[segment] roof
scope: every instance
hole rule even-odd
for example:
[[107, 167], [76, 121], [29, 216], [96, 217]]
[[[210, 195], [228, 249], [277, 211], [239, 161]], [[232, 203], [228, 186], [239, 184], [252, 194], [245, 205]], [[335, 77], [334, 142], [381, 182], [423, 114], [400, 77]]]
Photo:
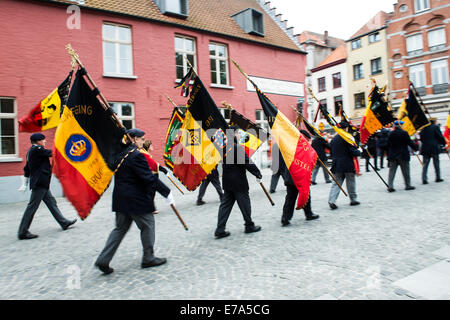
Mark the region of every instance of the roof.
[[[84, 6], [75, 1], [65, 0], [41, 0], [41, 1], [66, 4], [70, 3], [79, 5], [82, 8], [89, 8], [146, 19], [163, 23], [166, 23], [197, 30], [215, 33], [221, 35], [250, 41], [300, 52], [303, 52], [264, 10], [257, 0], [189, 0], [188, 17], [184, 18], [166, 15], [162, 14], [158, 7], [153, 0], [84, 0]], [[246, 33], [235, 21], [231, 16], [248, 8], [253, 8], [264, 14], [264, 18], [265, 36], [263, 37]]]
[[332, 53], [325, 58], [319, 65], [310, 71], [315, 72], [335, 65], [338, 64], [345, 62], [347, 58], [347, 49], [345, 44], [332, 51]]
[[365, 35], [373, 31], [378, 30], [386, 26], [386, 21], [390, 18], [390, 14], [387, 13], [383, 11], [380, 11], [362, 27], [348, 40], [347, 41], [355, 39]]
[[321, 34], [309, 31], [304, 31], [298, 36], [298, 40], [300, 44], [311, 42], [321, 46], [327, 47], [336, 48], [345, 43], [345, 41], [341, 39], [329, 36], [327, 36], [328, 41], [329, 42], [325, 43], [325, 34]]

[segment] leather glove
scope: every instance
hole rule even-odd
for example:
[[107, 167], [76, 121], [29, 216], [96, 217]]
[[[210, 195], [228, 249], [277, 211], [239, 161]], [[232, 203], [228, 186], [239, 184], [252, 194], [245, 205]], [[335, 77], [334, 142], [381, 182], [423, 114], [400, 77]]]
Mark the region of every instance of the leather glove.
[[23, 192], [25, 192], [27, 188], [29, 180], [29, 178], [24, 176], [21, 177], [22, 185], [16, 190]]
[[256, 176], [256, 180], [259, 185], [262, 181], [262, 175], [261, 175], [257, 177]]
[[169, 205], [173, 205], [171, 204], [175, 205], [175, 203], [172, 192], [170, 192], [166, 199], [166, 201]]

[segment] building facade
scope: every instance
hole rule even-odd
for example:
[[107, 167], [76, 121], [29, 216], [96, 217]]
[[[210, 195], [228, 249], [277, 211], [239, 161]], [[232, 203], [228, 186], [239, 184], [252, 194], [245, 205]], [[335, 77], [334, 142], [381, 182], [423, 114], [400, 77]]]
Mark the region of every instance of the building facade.
[[[143, 0], [111, 1], [96, 0], [74, 1], [18, 1], [6, 0], [0, 2], [1, 49], [0, 90], [1, 145], [0, 164], [0, 202], [20, 201], [29, 197], [14, 191], [20, 184], [27, 151], [30, 145], [29, 133], [19, 133], [17, 121], [25, 115], [66, 77], [71, 67], [65, 45], [70, 43], [76, 51], [88, 72], [126, 127], [137, 127], [146, 131], [155, 148], [153, 155], [161, 163], [165, 136], [172, 108], [165, 95], [171, 96], [177, 105], [184, 106], [187, 100], [174, 87], [188, 68], [187, 59], [191, 62], [218, 106], [225, 101], [250, 119], [263, 124], [264, 119], [257, 95], [237, 69], [231, 63], [230, 58], [234, 59], [286, 115], [294, 121], [297, 114], [289, 107], [296, 104], [304, 95], [306, 55], [266, 11], [265, 3], [255, 0], [187, 0], [183, 1], [161, 0], [151, 1]], [[43, 132], [47, 136], [48, 146], [52, 146], [55, 129]]]
[[395, 110], [399, 107], [408, 88], [409, 78], [413, 83], [427, 108], [430, 113], [438, 118], [440, 123], [444, 124], [450, 107], [449, 82], [449, 57], [450, 30], [449, 26], [450, 16], [450, 2], [442, 0], [400, 0], [394, 6], [394, 11], [388, 23], [387, 34], [389, 53], [389, 61], [391, 72], [391, 91], [392, 105]]

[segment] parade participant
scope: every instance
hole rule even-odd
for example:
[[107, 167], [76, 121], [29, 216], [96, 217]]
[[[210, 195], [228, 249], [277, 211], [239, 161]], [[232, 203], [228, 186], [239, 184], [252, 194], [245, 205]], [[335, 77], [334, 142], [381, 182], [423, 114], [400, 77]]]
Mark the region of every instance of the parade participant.
[[281, 167], [280, 169], [279, 161], [272, 156], [274, 155], [279, 154], [279, 148], [277, 144], [273, 143], [271, 151], [272, 157], [271, 166], [272, 173], [270, 187], [269, 192], [275, 194], [279, 179], [283, 174]]
[[[355, 174], [356, 176], [354, 157], [357, 157], [363, 154], [360, 150], [346, 142], [344, 139], [337, 134], [332, 140], [330, 144], [331, 148], [332, 165], [331, 170], [340, 186], [346, 179], [346, 184], [350, 199], [351, 200], [350, 205], [353, 206], [361, 204], [357, 201], [356, 184]], [[339, 186], [333, 180], [329, 195], [329, 205], [332, 210], [337, 209], [336, 201], [340, 192]], [[341, 122], [340, 127], [345, 130], [348, 128], [348, 124]]]
[[436, 177], [435, 182], [442, 182], [443, 180], [441, 177], [440, 170], [439, 155], [441, 150], [446, 144], [445, 139], [440, 129], [436, 124], [437, 118], [433, 117], [430, 120], [431, 124], [420, 131], [420, 139], [422, 143], [421, 150], [421, 155], [423, 155], [423, 159], [422, 180], [423, 184], [427, 184], [427, 174], [429, 163], [432, 158]]
[[141, 266], [143, 268], [158, 266], [166, 263], [166, 258], [158, 258], [154, 256], [155, 228], [155, 223], [153, 213], [154, 209], [153, 202], [151, 195], [152, 190], [156, 190], [164, 196], [169, 204], [174, 204], [173, 196], [169, 188], [162, 183], [150, 170], [144, 155], [138, 150], [143, 147], [145, 133], [138, 129], [131, 129], [127, 131], [132, 141], [121, 158], [123, 161], [120, 166], [115, 175], [115, 181], [112, 199], [112, 209], [116, 214], [116, 227], [111, 233], [108, 238], [104, 248], [96, 260], [95, 264], [103, 273], [108, 274], [112, 273], [114, 269], [108, 266], [125, 235], [134, 221], [140, 230], [143, 249], [143, 256]]
[[21, 221], [18, 232], [18, 239], [23, 240], [36, 238], [39, 236], [29, 232], [29, 228], [32, 222], [34, 216], [42, 200], [63, 230], [66, 230], [77, 221], [77, 219], [71, 220], [66, 219], [61, 213], [58, 207], [55, 199], [50, 191], [51, 171], [50, 157], [52, 157], [52, 150], [45, 149], [46, 141], [45, 136], [41, 133], [35, 133], [30, 136], [30, 140], [32, 145], [27, 154], [27, 160], [24, 169], [24, 175], [22, 178], [22, 186], [17, 190], [25, 191], [29, 181], [31, 192], [30, 199]]
[[248, 157], [244, 150], [238, 143], [240, 139], [239, 127], [231, 125], [231, 129], [234, 130], [234, 142], [231, 140], [232, 148], [227, 153], [226, 157], [223, 162], [223, 169], [222, 174], [224, 195], [219, 208], [218, 215], [218, 220], [217, 227], [215, 231], [215, 237], [219, 239], [230, 236], [230, 232], [225, 231], [227, 221], [235, 202], [237, 202], [243, 216], [245, 223], [245, 233], [251, 233], [260, 231], [261, 227], [254, 224], [251, 217], [251, 204], [249, 196], [249, 187], [246, 174], [246, 170], [253, 174], [258, 180], [262, 179], [262, 175], [260, 171], [252, 161]]
[[[377, 164], [377, 146], [376, 148], [377, 142], [376, 143], [377, 138], [376, 133], [374, 134], [368, 138], [367, 143], [366, 143], [369, 154], [374, 158], [374, 164], [375, 170], [379, 171]], [[366, 172], [370, 172], [369, 167], [369, 165], [370, 157], [366, 157]]]
[[408, 146], [417, 152], [418, 147], [410, 138], [407, 132], [401, 129], [401, 125], [405, 122], [398, 120], [394, 122], [394, 130], [389, 133], [387, 145], [388, 147], [388, 165], [389, 169], [388, 184], [388, 192], [395, 192], [394, 185], [393, 185], [397, 167], [400, 166], [405, 182], [405, 190], [412, 190], [416, 188], [411, 185], [410, 172], [410, 168], [409, 164], [410, 160], [410, 154], [408, 148]]
[[223, 193], [222, 188], [220, 183], [219, 174], [219, 173], [216, 167], [206, 178], [202, 183], [199, 188], [199, 192], [196, 204], [199, 206], [205, 204], [203, 200], [207, 187], [211, 182], [219, 195], [220, 201], [222, 201], [223, 197]]
[[[328, 142], [322, 137], [315, 137], [312, 142], [311, 145], [316, 152], [320, 160], [325, 164], [327, 163], [327, 158], [325, 149], [329, 149], [331, 148]], [[316, 185], [316, 178], [320, 168], [321, 166], [323, 170], [323, 172], [326, 183], [331, 183], [331, 180], [329, 175], [326, 169], [322, 167], [319, 161], [317, 161], [312, 173], [311, 182], [312, 185]]]
[[389, 129], [383, 128], [378, 132], [376, 143], [380, 158], [380, 169], [384, 169], [384, 158], [387, 154], [387, 142], [389, 133]]

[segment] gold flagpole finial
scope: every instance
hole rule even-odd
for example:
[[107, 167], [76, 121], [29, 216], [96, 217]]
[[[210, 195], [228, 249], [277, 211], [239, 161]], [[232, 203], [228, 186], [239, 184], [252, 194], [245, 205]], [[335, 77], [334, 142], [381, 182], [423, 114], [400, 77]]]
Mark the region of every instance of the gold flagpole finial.
[[229, 110], [233, 110], [233, 109], [232, 105], [226, 102], [227, 101], [222, 101], [222, 105], [227, 109]]

